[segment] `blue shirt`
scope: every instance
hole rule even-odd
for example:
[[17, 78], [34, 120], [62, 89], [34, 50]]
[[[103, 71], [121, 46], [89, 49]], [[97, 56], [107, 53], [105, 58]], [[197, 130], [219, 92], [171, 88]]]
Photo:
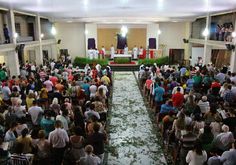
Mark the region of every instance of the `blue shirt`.
[[163, 101], [163, 97], [165, 93], [165, 89], [161, 87], [157, 87], [156, 89], [155, 87], [154, 93], [155, 101], [159, 102]]
[[41, 120], [41, 121], [40, 125], [44, 128], [46, 136], [47, 137], [48, 137], [50, 132], [54, 130], [54, 123], [55, 121], [51, 119], [45, 119]]
[[83, 90], [85, 91], [86, 95], [89, 95], [89, 90], [90, 86], [86, 83], [85, 82], [82, 86]]
[[223, 83], [223, 82], [225, 79], [225, 74], [221, 73], [219, 73], [218, 75], [217, 73], [216, 79], [218, 79], [219, 80], [222, 85]]
[[186, 85], [187, 85], [187, 89], [185, 90], [189, 91], [193, 89], [194, 81], [193, 79], [188, 79]]
[[166, 113], [170, 111], [175, 111], [175, 109], [171, 106], [164, 104], [162, 104], [160, 113]]
[[223, 162], [223, 165], [235, 165], [236, 163], [236, 149], [230, 149], [229, 151], [225, 151], [222, 155], [221, 158], [221, 162]]
[[181, 76], [184, 75], [187, 69], [186, 68], [182, 68], [180, 69], [181, 75]]

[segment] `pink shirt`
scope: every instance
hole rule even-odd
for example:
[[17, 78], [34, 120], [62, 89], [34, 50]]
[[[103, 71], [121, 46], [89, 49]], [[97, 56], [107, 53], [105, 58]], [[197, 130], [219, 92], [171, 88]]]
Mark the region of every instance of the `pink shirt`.
[[53, 83], [49, 80], [48, 80], [43, 83], [46, 85], [46, 89], [49, 91], [53, 91], [52, 90]]
[[69, 110], [71, 109], [71, 103], [65, 102], [66, 103], [63, 103], [67, 105], [66, 109]]
[[54, 87], [56, 85], [58, 80], [57, 77], [53, 76], [49, 78], [51, 79], [50, 80], [53, 84]]
[[67, 69], [67, 71], [69, 75], [70, 76], [72, 72], [72, 70], [71, 69]]

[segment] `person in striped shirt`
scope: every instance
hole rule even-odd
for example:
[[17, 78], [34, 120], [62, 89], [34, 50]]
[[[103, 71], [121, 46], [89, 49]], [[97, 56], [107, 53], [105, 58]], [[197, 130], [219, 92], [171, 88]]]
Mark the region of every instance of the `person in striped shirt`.
[[14, 152], [11, 156], [10, 159], [10, 163], [13, 165], [29, 165], [30, 163], [29, 164], [29, 159], [24, 155], [23, 154], [24, 144], [20, 142], [18, 143], [16, 143], [15, 147]]
[[39, 73], [40, 77], [42, 80], [43, 81], [45, 81], [46, 73], [45, 75], [44, 69], [41, 69], [41, 72]]

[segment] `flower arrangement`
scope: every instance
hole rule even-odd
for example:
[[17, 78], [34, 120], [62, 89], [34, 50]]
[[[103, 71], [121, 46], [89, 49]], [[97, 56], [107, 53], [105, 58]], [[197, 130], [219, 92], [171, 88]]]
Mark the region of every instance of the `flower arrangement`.
[[162, 44], [158, 45], [162, 48], [166, 48], [167, 46], [168, 45]]

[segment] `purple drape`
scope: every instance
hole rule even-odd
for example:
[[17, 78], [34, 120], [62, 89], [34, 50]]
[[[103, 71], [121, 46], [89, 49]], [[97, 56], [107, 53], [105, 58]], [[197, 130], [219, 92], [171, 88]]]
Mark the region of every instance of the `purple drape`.
[[90, 49], [92, 46], [92, 49], [95, 49], [96, 47], [95, 43], [95, 39], [93, 38], [88, 38], [88, 48], [86, 49]]
[[149, 38], [149, 49], [156, 49], [156, 38]]
[[127, 37], [125, 36], [124, 38], [121, 34], [117, 34], [117, 49], [124, 49], [125, 45], [127, 45]]

